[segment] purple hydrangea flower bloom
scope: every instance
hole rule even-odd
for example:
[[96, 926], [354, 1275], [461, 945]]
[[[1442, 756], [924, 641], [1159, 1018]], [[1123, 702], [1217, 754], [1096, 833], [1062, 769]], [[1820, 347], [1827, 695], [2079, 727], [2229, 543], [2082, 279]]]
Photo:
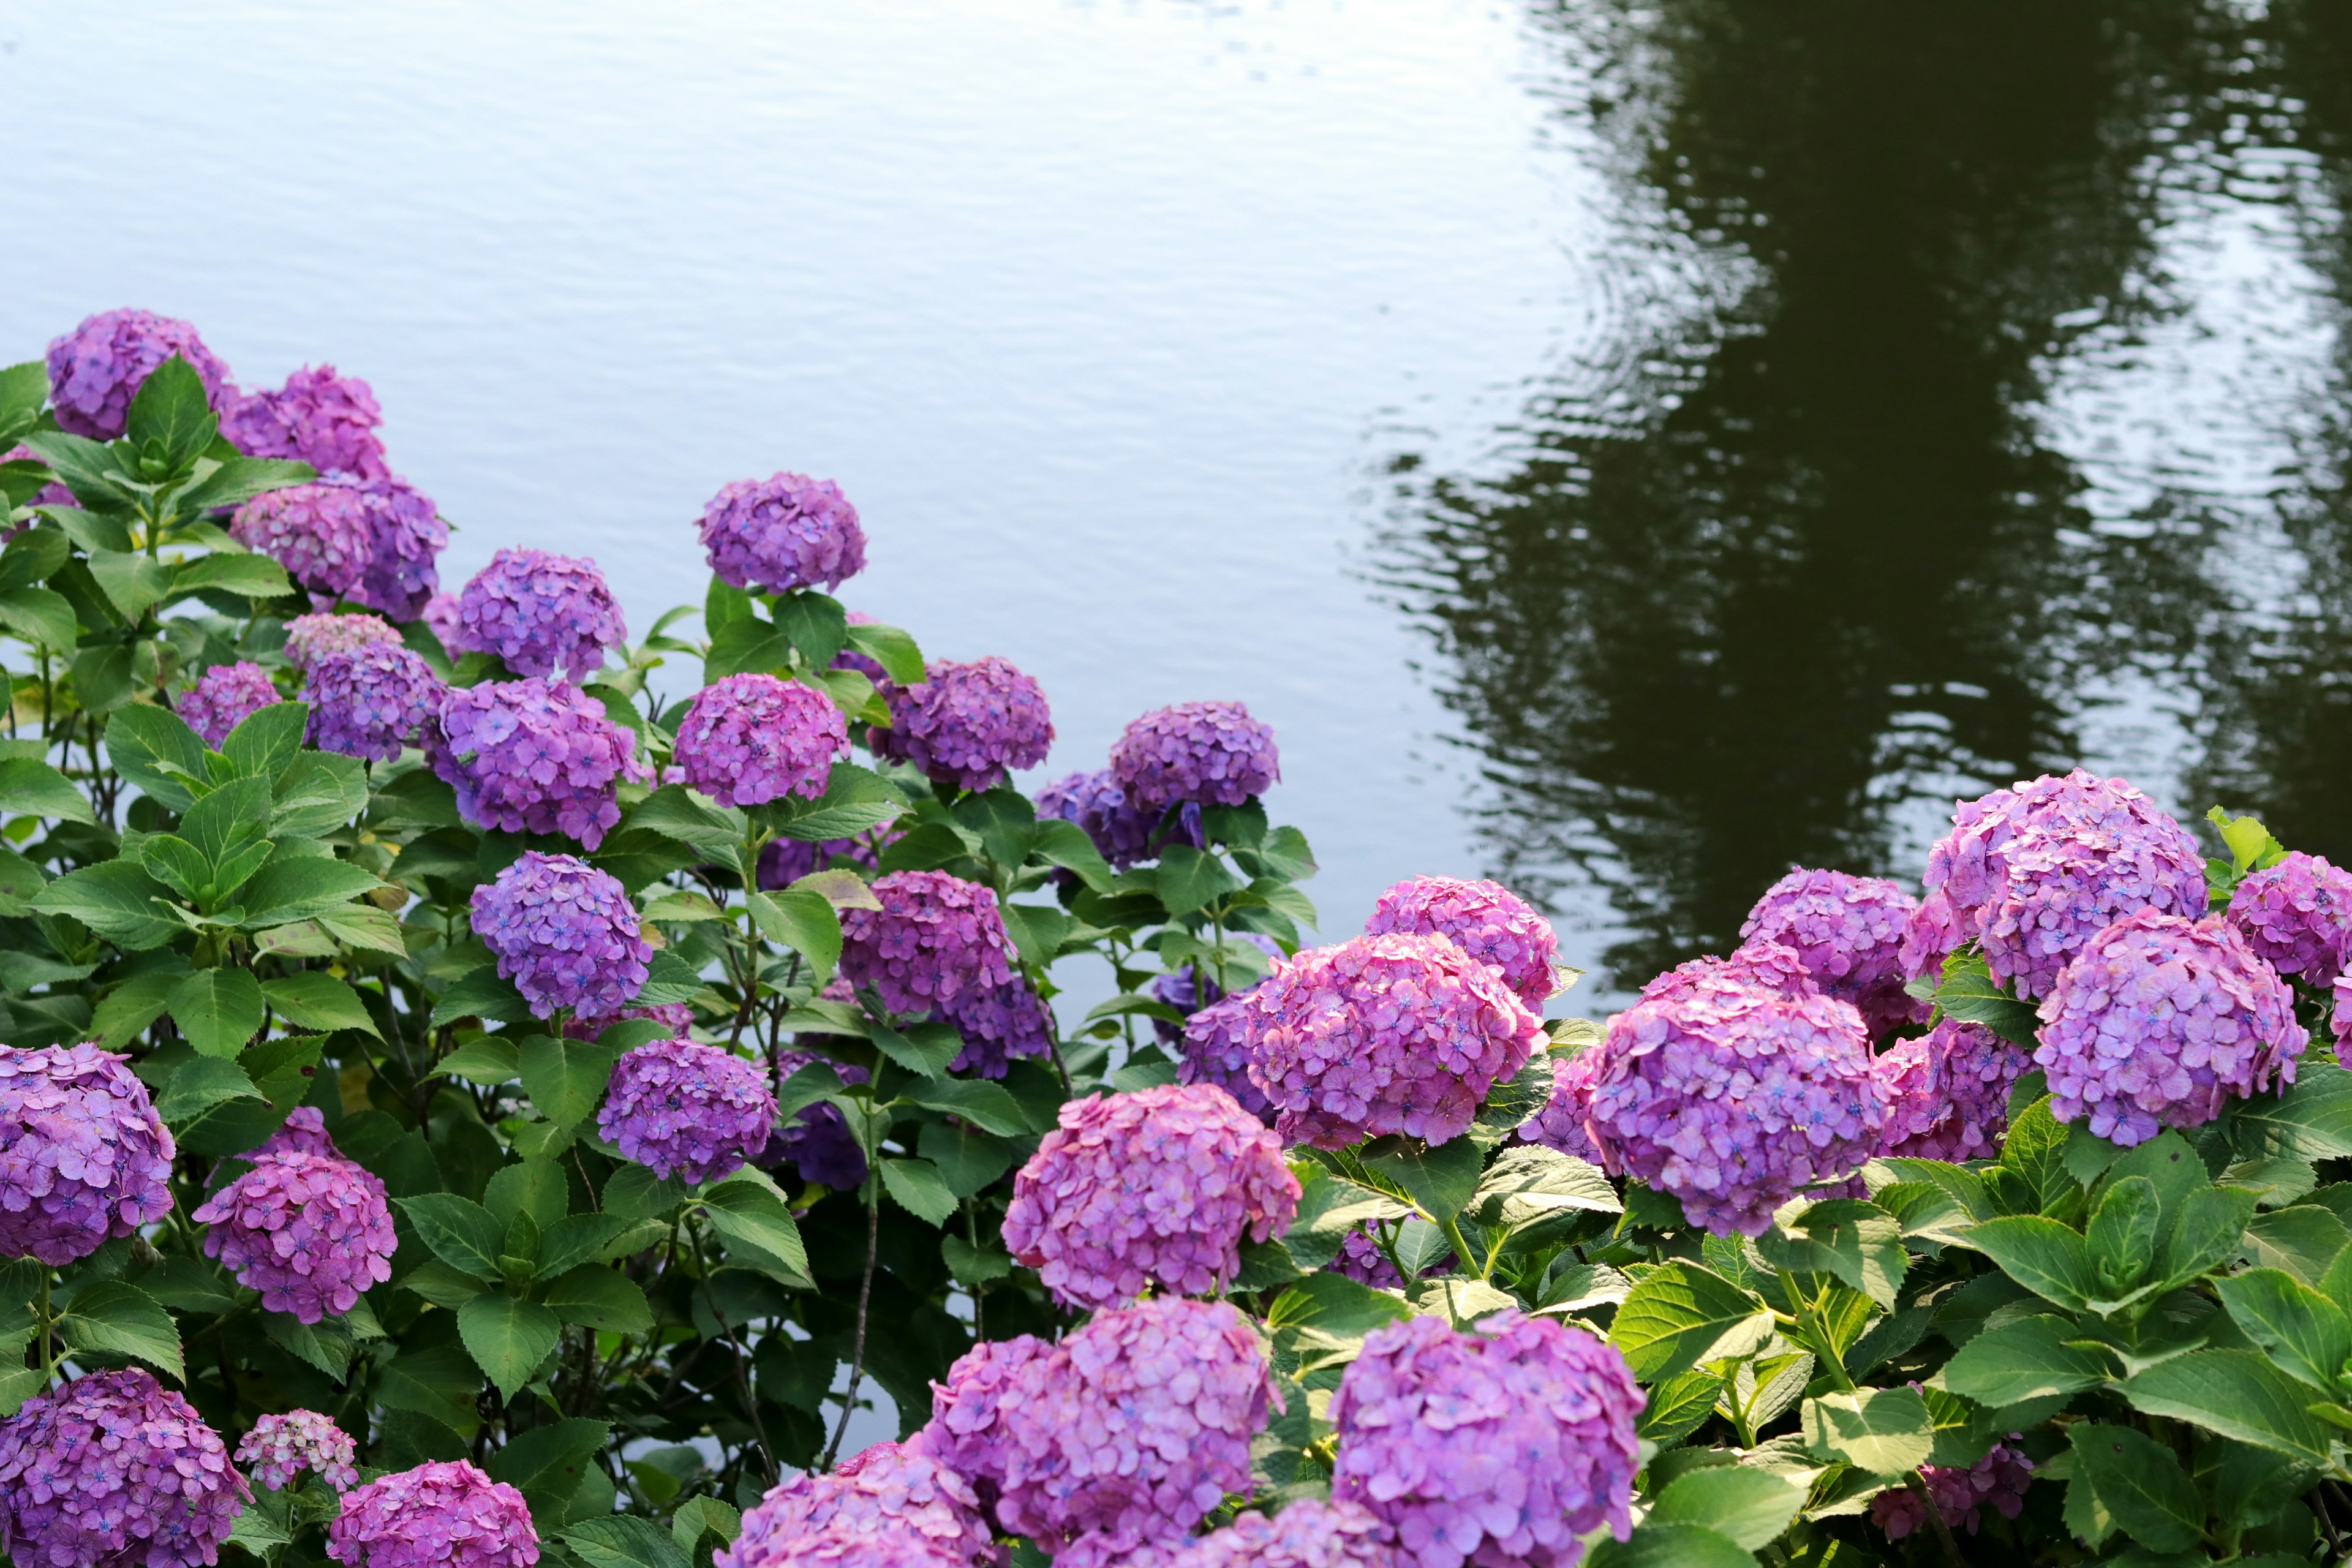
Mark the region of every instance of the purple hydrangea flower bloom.
[[148, 1371], [135, 1368], [77, 1377], [56, 1390], [35, 1395], [0, 1426], [0, 1546], [16, 1563], [56, 1568], [187, 1568], [213, 1564], [252, 1490], [230, 1464], [226, 1444], [181, 1394], [163, 1388]]
[[1004, 782], [1010, 771], [1031, 767], [1044, 759], [1055, 737], [1049, 709], [1039, 683], [1000, 657], [967, 662], [935, 660], [927, 665], [927, 680], [909, 688], [887, 683], [880, 689], [891, 714], [890, 727], [869, 729], [868, 743], [878, 755], [909, 762], [934, 781], [982, 792]]
[[1493, 881], [1423, 875], [1396, 884], [1382, 894], [1365, 929], [1370, 935], [1394, 931], [1441, 935], [1453, 941], [1473, 958], [1494, 968], [1530, 1011], [1538, 1013], [1557, 990], [1557, 939], [1548, 921], [1519, 899]]
[[299, 1152], [342, 1158], [326, 1130], [322, 1112], [313, 1106], [298, 1106], [290, 1111], [286, 1121], [262, 1144], [257, 1153]]
[[48, 345], [47, 359], [56, 422], [61, 430], [95, 440], [110, 441], [124, 434], [130, 405], [148, 375], [176, 353], [196, 372], [215, 411], [228, 399], [228, 368], [208, 350], [191, 323], [131, 308], [94, 314]]
[[192, 1219], [211, 1226], [205, 1239], [205, 1255], [220, 1258], [241, 1284], [262, 1292], [266, 1310], [289, 1313], [305, 1325], [346, 1313], [364, 1291], [389, 1279], [397, 1244], [382, 1180], [352, 1163], [329, 1153], [256, 1152], [250, 1168], [193, 1213]]
[[268, 671], [251, 662], [211, 666], [175, 703], [177, 713], [211, 748], [217, 750], [235, 728], [254, 712], [282, 700]]
[[1590, 1112], [1593, 1074], [1601, 1058], [1598, 1047], [1588, 1047], [1568, 1057], [1553, 1057], [1554, 1076], [1552, 1090], [1544, 1108], [1520, 1130], [1520, 1138], [1596, 1164], [1602, 1163], [1601, 1150], [1585, 1123]]
[[1387, 1525], [1360, 1504], [1340, 1500], [1327, 1503], [1310, 1497], [1291, 1501], [1276, 1516], [1250, 1511], [1237, 1515], [1233, 1523], [1193, 1542], [1174, 1556], [1168, 1568], [1397, 1568], [1401, 1562]]
[[340, 375], [332, 365], [305, 366], [289, 375], [282, 390], [236, 393], [222, 417], [221, 433], [245, 456], [304, 461], [317, 469], [374, 479], [387, 477], [383, 446], [376, 433], [383, 415], [366, 381]]
[[562, 671], [579, 683], [604, 664], [605, 651], [625, 645], [627, 634], [622, 614], [593, 561], [533, 550], [501, 549], [458, 596], [457, 641], [450, 650], [496, 653], [509, 668], [524, 676], [549, 677]]
[[[843, 1191], [854, 1190], [865, 1181], [868, 1171], [865, 1154], [837, 1106], [821, 1102], [806, 1107], [791, 1121], [777, 1127], [754, 1163], [772, 1172], [791, 1163], [802, 1181]], [[774, 1053], [773, 1071], [779, 1088], [802, 1068], [822, 1061], [833, 1068], [845, 1085], [857, 1085], [870, 1080], [866, 1068], [801, 1050], [782, 1049]], [[842, 979], [838, 974], [824, 992], [829, 999], [850, 1000], [845, 989], [836, 994]]]
[[263, 1414], [239, 1446], [235, 1456], [238, 1463], [255, 1467], [255, 1477], [271, 1490], [283, 1489], [305, 1471], [313, 1472], [338, 1491], [358, 1484], [354, 1441], [326, 1415], [299, 1408], [287, 1414]]
[[1860, 1015], [1851, 1005], [1818, 995], [1791, 998], [1736, 976], [1714, 976], [1636, 1005], [1612, 1019], [1593, 1067], [1586, 1126], [1612, 1175], [1629, 1173], [1679, 1198], [1691, 1221], [1717, 1234], [1759, 1235], [1769, 1226], [1772, 1212], [1803, 1186], [1849, 1177], [1875, 1153], [1886, 1119], [1886, 1086], [1877, 1078]]
[[769, 1549], [755, 1560], [746, 1559], [746, 1568], [958, 1568], [964, 1560], [937, 1546], [929, 1538], [910, 1531], [877, 1531], [862, 1525], [838, 1524], [769, 1544]]
[[379, 642], [320, 656], [311, 667], [299, 698], [311, 706], [307, 736], [312, 746], [360, 759], [394, 760], [406, 743], [418, 742], [439, 711], [444, 686], [421, 657], [399, 644]]
[[1728, 957], [1706, 956], [1686, 962], [1654, 978], [1640, 991], [1640, 1001], [1656, 1001], [1688, 993], [1706, 983], [1729, 978], [1794, 999], [1821, 994], [1821, 988], [1814, 980], [1801, 954], [1782, 943], [1760, 939], [1745, 942]]
[[2060, 975], [2038, 1011], [2042, 1023], [2034, 1061], [2046, 1071], [2055, 1116], [2063, 1122], [2085, 1118], [2093, 1133], [2126, 1147], [2152, 1139], [2162, 1127], [2186, 1128], [2212, 1121], [2228, 1097], [2262, 1094], [2277, 1082], [2292, 1083], [2308, 1037], [2295, 1019], [2292, 990], [2222, 916], [2195, 921], [2145, 907], [2101, 930]]
[[1278, 754], [1271, 727], [1252, 718], [1242, 702], [1194, 701], [1150, 711], [1130, 721], [1110, 749], [1110, 771], [1133, 808], [1156, 819], [1171, 805], [1181, 804], [1237, 805], [1260, 794], [1280, 778]]
[[277, 561], [297, 583], [330, 603], [360, 582], [371, 557], [373, 532], [367, 510], [358, 492], [351, 487], [329, 482], [311, 482], [262, 493], [238, 507], [229, 531], [237, 542]]
[[288, 623], [285, 650], [287, 658], [296, 669], [307, 671], [317, 658], [330, 653], [348, 651], [372, 644], [401, 645], [402, 639], [398, 630], [375, 615], [320, 613], [299, 616]]
[[725, 805], [749, 806], [793, 795], [814, 800], [825, 795], [832, 763], [847, 746], [847, 721], [828, 697], [802, 683], [749, 671], [724, 678], [698, 691], [678, 725], [673, 755], [688, 784]]
[[908, 870], [886, 874], [871, 885], [881, 910], [845, 909], [840, 911], [845, 941], [839, 970], [856, 988], [874, 987], [887, 1010], [899, 1016], [925, 1016], [970, 994], [985, 992], [1012, 982], [1016, 952], [1003, 925], [993, 889], [938, 871]]
[[419, 615], [446, 650], [455, 650], [461, 626], [458, 615], [457, 595], [437, 589], [429, 594]]
[[468, 1461], [433, 1461], [381, 1478], [344, 1495], [340, 1516], [329, 1523], [328, 1554], [352, 1568], [529, 1568], [540, 1558], [538, 1538], [527, 1503], [514, 1486], [494, 1482]]
[[0, 1045], [0, 1257], [32, 1257], [53, 1267], [71, 1263], [169, 1212], [173, 1201], [167, 1185], [176, 1148], [142, 1084], [121, 1058], [90, 1044], [26, 1050]]
[[2306, 983], [2325, 989], [2345, 970], [2352, 942], [2352, 874], [2318, 857], [2294, 850], [2273, 866], [2252, 872], [2238, 884], [2226, 913], [2254, 952], [2282, 974], [2302, 977]]
[[1994, 1156], [2006, 1131], [2010, 1094], [2015, 1084], [2033, 1066], [2030, 1051], [1978, 1025], [1945, 1018], [1924, 1037], [1901, 1041], [1876, 1058], [1875, 1069], [1886, 1085], [1891, 1098], [1880, 1153], [1958, 1163]]
[[1906, 1024], [1924, 1022], [1932, 1010], [1929, 1004], [1907, 995], [1900, 953], [1904, 934], [1919, 903], [1893, 881], [1832, 871], [1795, 868], [1770, 887], [1750, 911], [1738, 932], [1743, 939], [1776, 942], [1795, 951], [1823, 994], [1856, 1005], [1874, 1039]]
[[1113, 868], [1124, 869], [1150, 858], [1156, 847], [1153, 842], [1156, 818], [1143, 815], [1129, 805], [1123, 790], [1108, 768], [1090, 773], [1074, 773], [1049, 784], [1038, 792], [1035, 804], [1039, 819], [1056, 817], [1076, 824]]
[[1373, 1136], [1400, 1132], [1441, 1144], [1467, 1129], [1490, 1088], [1518, 1072], [1543, 1039], [1539, 1022], [1492, 970], [1442, 936], [1391, 934], [1359, 937], [1335, 947], [1307, 951], [1276, 964], [1271, 977], [1247, 994], [1252, 1077], [1277, 1110], [1276, 1131], [1286, 1142], [1337, 1148]]
[[596, 1014], [615, 1014], [634, 998], [646, 982], [652, 951], [642, 936], [638, 913], [619, 879], [571, 856], [526, 851], [490, 883], [477, 885], [471, 899], [473, 930], [496, 956], [499, 973], [515, 983], [537, 1017], [545, 1018], [560, 1007]]
[[331, 473], [319, 481], [352, 496], [369, 531], [366, 554], [358, 578], [344, 591], [350, 599], [404, 623], [422, 616], [438, 589], [437, 557], [449, 542], [449, 528], [432, 500], [396, 476], [364, 478]]
[[1178, 1053], [1176, 1078], [1181, 1084], [1212, 1084], [1227, 1091], [1244, 1112], [1271, 1127], [1276, 1113], [1271, 1101], [1251, 1076], [1250, 1016], [1244, 990], [1192, 1012], [1174, 1043]]
[[782, 1481], [743, 1516], [740, 1532], [732, 1545], [716, 1554], [713, 1568], [767, 1568], [778, 1552], [826, 1528], [920, 1538], [954, 1563], [986, 1568], [999, 1561], [995, 1543], [971, 1483], [937, 1458], [920, 1449], [886, 1441], [861, 1451], [828, 1475], [800, 1475]]
[[[1924, 979], [1940, 980], [1944, 960], [1972, 939], [1941, 886], [1934, 887], [1906, 920], [1898, 945], [1898, 965], [1906, 981]], [[1932, 854], [1929, 876], [1932, 883], [1936, 876]]]
[[1635, 1427], [1646, 1399], [1617, 1350], [1578, 1328], [1505, 1309], [1466, 1331], [1454, 1331], [1438, 1318], [1420, 1317], [1376, 1329], [1344, 1373], [1328, 1412], [1339, 1436], [1332, 1498], [1362, 1505], [1395, 1531], [1401, 1560], [1422, 1568], [1459, 1568], [1466, 1563], [1571, 1568], [1582, 1556], [1580, 1536], [1606, 1525], [1620, 1542], [1630, 1536], [1633, 1480], [1640, 1463]]
[[656, 1041], [627, 1052], [614, 1069], [607, 1097], [598, 1115], [598, 1131], [627, 1158], [666, 1179], [676, 1175], [692, 1186], [736, 1172], [765, 1146], [779, 1117], [777, 1102], [760, 1065], [719, 1048], [682, 1039]]
[[[1988, 1504], [2004, 1519], [2019, 1518], [2034, 1467], [2021, 1449], [2003, 1442], [1969, 1468], [1927, 1466], [1919, 1471], [1947, 1525], [1972, 1535], [1979, 1531], [1983, 1510]], [[1880, 1493], [1873, 1500], [1872, 1519], [1891, 1540], [1900, 1540], [1927, 1525], [1926, 1510], [1916, 1493], [1905, 1485]]]
[[1243, 1235], [1260, 1244], [1288, 1229], [1301, 1191], [1272, 1134], [1220, 1088], [1171, 1085], [1066, 1102], [1056, 1126], [1020, 1171], [1002, 1229], [1006, 1246], [1065, 1304], [1083, 1310], [1124, 1303], [1153, 1286], [1182, 1294], [1219, 1293], [1238, 1272]]
[[473, 826], [518, 832], [566, 834], [593, 851], [621, 817], [615, 792], [623, 780], [649, 781], [652, 772], [635, 753], [635, 736], [608, 718], [602, 705], [576, 688], [533, 678], [446, 691], [435, 722], [425, 731], [425, 751], [437, 776], [455, 786], [460, 814]]
[[932, 1382], [933, 1415], [907, 1443], [908, 1449], [930, 1455], [971, 1482], [982, 1511], [993, 1531], [1003, 1532], [998, 1509], [1005, 1469], [1005, 1426], [1019, 1374], [1033, 1362], [1051, 1356], [1055, 1347], [1025, 1333], [1005, 1341], [982, 1341], [952, 1363], [945, 1382]]
[[765, 480], [738, 480], [723, 486], [709, 503], [698, 526], [713, 572], [736, 588], [772, 594], [812, 586], [830, 592], [864, 568], [866, 539], [856, 510], [835, 483], [781, 470]]

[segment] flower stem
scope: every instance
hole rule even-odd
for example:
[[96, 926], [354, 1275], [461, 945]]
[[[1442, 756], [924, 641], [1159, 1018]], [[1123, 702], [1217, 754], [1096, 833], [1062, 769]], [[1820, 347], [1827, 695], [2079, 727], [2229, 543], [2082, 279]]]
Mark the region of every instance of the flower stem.
[[819, 1467], [823, 1470], [832, 1470], [854, 1411], [862, 1378], [872, 1284], [878, 1246], [879, 1173], [870, 1170], [867, 1182], [868, 1233], [856, 1314], [850, 1376], [845, 1394], [841, 1415]]

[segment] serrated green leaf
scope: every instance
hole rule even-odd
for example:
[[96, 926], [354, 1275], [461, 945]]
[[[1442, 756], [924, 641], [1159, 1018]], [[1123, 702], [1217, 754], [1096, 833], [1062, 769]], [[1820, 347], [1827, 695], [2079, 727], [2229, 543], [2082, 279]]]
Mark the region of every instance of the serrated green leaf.
[[460, 1337], [467, 1352], [505, 1397], [512, 1399], [560, 1342], [562, 1324], [554, 1312], [543, 1305], [487, 1292], [466, 1302], [457, 1312]]
[[505, 1228], [486, 1208], [457, 1194], [435, 1193], [395, 1199], [417, 1236], [435, 1255], [451, 1266], [482, 1279], [496, 1280], [501, 1277], [499, 1262]]
[[1922, 1394], [1913, 1387], [1895, 1387], [1827, 1394], [1803, 1402], [1802, 1426], [1809, 1449], [1817, 1458], [1844, 1462], [1880, 1477], [1899, 1477], [1927, 1462], [1933, 1451], [1932, 1422]]
[[129, 1283], [104, 1280], [88, 1285], [77, 1292], [58, 1322], [61, 1337], [68, 1347], [134, 1356], [184, 1383], [185, 1374], [179, 1337], [169, 1313], [151, 1297]]
[[360, 997], [350, 985], [321, 971], [307, 971], [266, 981], [261, 988], [271, 1007], [299, 1028], [327, 1032], [350, 1029], [382, 1037]]
[[262, 1027], [265, 1017], [264, 992], [250, 972], [234, 967], [195, 970], [178, 984], [169, 999], [168, 1010], [185, 1038], [197, 1052], [209, 1057], [234, 1058]]
[[2035, 1315], [2003, 1323], [1976, 1335], [1960, 1347], [1945, 1368], [1944, 1384], [1953, 1392], [1991, 1409], [2070, 1394], [2105, 1383], [2112, 1367], [2104, 1353], [2068, 1342], [2084, 1337], [2074, 1326], [2053, 1315]]
[[878, 1166], [886, 1193], [902, 1207], [937, 1227], [958, 1211], [958, 1201], [936, 1168], [928, 1161], [918, 1159], [883, 1159]]
[[619, 1053], [606, 1044], [545, 1036], [532, 1036], [521, 1041], [519, 1049], [520, 1075], [525, 1089], [540, 1110], [557, 1126], [567, 1129], [578, 1126], [593, 1113], [603, 1097]]
[[2328, 1463], [2328, 1430], [2306, 1412], [2312, 1391], [2257, 1352], [2231, 1350], [2196, 1351], [2147, 1369], [2122, 1384], [2121, 1391], [2135, 1407], [2147, 1414], [2185, 1420], [2221, 1435], [2318, 1466]]
[[2352, 1319], [2325, 1295], [2277, 1268], [2255, 1268], [2238, 1275], [2215, 1278], [2212, 1286], [2238, 1327], [2284, 1370], [2332, 1397], [2339, 1394], [2339, 1375], [2352, 1354]]
[[1736, 1287], [1711, 1271], [1684, 1261], [1663, 1265], [1642, 1277], [1617, 1311], [1609, 1336], [1641, 1380], [1653, 1383], [1706, 1362], [1747, 1355], [1765, 1342], [1774, 1331], [1771, 1313], [1759, 1298]]
[[789, 889], [777, 893], [754, 892], [746, 900], [761, 933], [778, 945], [804, 955], [811, 968], [811, 984], [822, 988], [839, 961], [843, 941], [840, 921], [832, 903], [814, 890]]
[[1649, 1516], [1653, 1521], [1703, 1525], [1752, 1551], [1770, 1543], [1789, 1527], [1805, 1500], [1805, 1489], [1784, 1478], [1748, 1467], [1709, 1467], [1687, 1472], [1673, 1481], [1659, 1495]]
[[88, 824], [95, 822], [93, 811], [80, 790], [58, 769], [32, 758], [17, 757], [0, 760], [0, 812]]
[[2056, 1221], [2037, 1215], [2016, 1215], [1984, 1222], [1969, 1230], [1966, 1243], [1991, 1258], [2010, 1277], [2048, 1300], [2071, 1310], [2081, 1311], [2100, 1292], [2084, 1236]]
[[653, 1313], [642, 1287], [609, 1268], [592, 1264], [577, 1266], [546, 1286], [543, 1300], [563, 1321], [614, 1333], [643, 1333], [654, 1326]]
[[608, 1423], [574, 1416], [521, 1432], [492, 1455], [487, 1467], [491, 1479], [520, 1489], [535, 1518], [552, 1530], [611, 1431]]

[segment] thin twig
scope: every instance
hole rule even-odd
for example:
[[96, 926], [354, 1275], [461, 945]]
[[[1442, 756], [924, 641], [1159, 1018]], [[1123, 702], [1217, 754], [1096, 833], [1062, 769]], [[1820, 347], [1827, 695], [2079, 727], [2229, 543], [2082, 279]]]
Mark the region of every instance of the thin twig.
[[868, 1172], [868, 1237], [856, 1321], [850, 1377], [844, 1397], [842, 1415], [820, 1464], [820, 1468], [830, 1472], [846, 1433], [862, 1378], [871, 1289], [878, 1246], [878, 1174]]

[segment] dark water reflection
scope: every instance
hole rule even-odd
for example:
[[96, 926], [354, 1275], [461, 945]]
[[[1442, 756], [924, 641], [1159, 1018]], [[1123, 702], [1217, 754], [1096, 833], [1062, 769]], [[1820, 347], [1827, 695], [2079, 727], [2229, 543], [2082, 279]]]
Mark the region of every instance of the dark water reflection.
[[2344, 780], [2352, 761], [2352, 518], [2339, 306], [2352, 282], [2339, 216], [2352, 176], [2352, 6], [1990, 3], [1951, 7], [1680, 0], [1643, 7], [1574, 0], [1538, 18], [1571, 69], [1559, 112], [1612, 169], [1615, 235], [1605, 332], [1531, 396], [1487, 463], [1441, 473], [1402, 450], [1380, 574], [1443, 654], [1432, 668], [1486, 774], [1478, 824], [1491, 870], [1622, 932], [1609, 963], [1632, 978], [1727, 941], [1756, 893], [1792, 861], [1910, 876], [1949, 800], [2075, 761], [2132, 772], [2188, 813], [2216, 798], [2264, 812], [2292, 844], [2352, 856]]

